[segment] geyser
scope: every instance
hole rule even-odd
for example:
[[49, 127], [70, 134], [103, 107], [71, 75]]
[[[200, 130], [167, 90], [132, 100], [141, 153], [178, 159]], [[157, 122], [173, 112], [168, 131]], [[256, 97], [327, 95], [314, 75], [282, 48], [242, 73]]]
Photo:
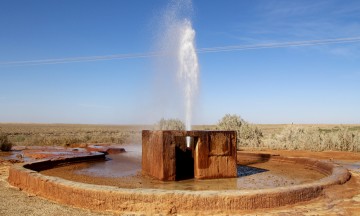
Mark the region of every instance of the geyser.
[[[179, 117], [184, 120], [186, 126], [186, 130], [191, 130], [194, 102], [196, 96], [198, 92], [199, 66], [195, 43], [195, 31], [192, 26], [190, 13], [192, 10], [192, 3], [188, 0], [184, 0], [182, 1], [171, 1], [166, 10], [160, 22], [160, 29], [156, 40], [158, 49], [162, 50], [165, 56], [161, 56], [158, 60], [156, 70], [161, 72], [159, 78], [162, 83], [157, 83], [160, 91], [158, 95], [164, 96], [159, 102], [165, 107], [166, 101], [175, 107], [166, 107], [165, 113], [171, 110], [172, 112], [169, 117]], [[177, 104], [180, 100], [182, 104]]]
[[178, 59], [179, 63], [178, 74], [180, 84], [183, 90], [183, 94], [185, 107], [185, 120], [186, 130], [191, 130], [192, 111], [194, 96], [196, 95], [198, 88], [198, 84], [199, 68], [197, 55], [195, 47], [195, 31], [192, 27], [190, 20], [184, 20], [181, 26], [180, 35], [180, 41], [178, 51]]

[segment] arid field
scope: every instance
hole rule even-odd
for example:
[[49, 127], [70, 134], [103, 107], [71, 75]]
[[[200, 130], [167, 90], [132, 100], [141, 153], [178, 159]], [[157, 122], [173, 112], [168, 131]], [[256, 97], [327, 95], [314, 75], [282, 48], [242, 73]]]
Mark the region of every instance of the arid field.
[[[354, 124], [350, 125], [322, 124], [301, 124], [297, 125], [289, 124], [260, 124], [250, 125], [250, 129], [243, 132], [240, 131], [241, 136], [250, 132], [251, 134], [241, 139], [238, 148], [261, 148], [280, 149], [303, 150], [319, 151], [328, 150], [351, 151], [355, 152], [360, 151], [360, 125]], [[0, 123], [0, 131], [8, 136], [9, 141], [16, 146], [71, 146], [88, 143], [114, 143], [118, 144], [131, 143], [141, 143], [141, 130], [153, 129], [155, 125], [93, 125], [71, 124], [32, 124]], [[217, 125], [194, 125], [193, 130], [216, 129]], [[253, 133], [253, 128], [256, 128], [261, 132], [257, 133]], [[256, 139], [256, 143], [252, 142]]]
[[[246, 215], [349, 215], [356, 215], [360, 208], [360, 191], [358, 190], [360, 183], [359, 173], [360, 149], [359, 137], [360, 131], [360, 125], [314, 125], [259, 124], [255, 125], [245, 124], [246, 130], [242, 131], [248, 136], [239, 136], [238, 150], [247, 152], [264, 153], [293, 157], [307, 157], [320, 160], [331, 161], [350, 170], [352, 177], [347, 183], [326, 189], [321, 196], [313, 200], [271, 209], [259, 209], [255, 211], [238, 211], [237, 214]], [[24, 124], [0, 123], [1, 133], [6, 135], [13, 148], [19, 147], [44, 146], [81, 147], [97, 144], [112, 144], [121, 145], [141, 143], [141, 130], [156, 129], [157, 125], [102, 125], [58, 124]], [[7, 161], [2, 158], [8, 153], [0, 151], [0, 196], [2, 201], [0, 205], [0, 215], [7, 215], [95, 215], [114, 214], [114, 212], [99, 212], [63, 205], [22, 191], [9, 185], [7, 178], [9, 174], [8, 168], [18, 161], [14, 160]], [[219, 125], [195, 125], [193, 130], [219, 129]], [[73, 178], [65, 173], [59, 172], [55, 170], [43, 172], [66, 179]], [[235, 213], [226, 211], [212, 212], [203, 212], [201, 214], [212, 214], [225, 215]], [[117, 185], [108, 179], [105, 178], [101, 181], [108, 181], [112, 184]], [[121, 214], [133, 214], [133, 212], [117, 212]], [[186, 214], [195, 215], [200, 215], [195, 211]], [[156, 212], [142, 212], [141, 214], [152, 214]], [[93, 182], [85, 177], [87, 183]]]

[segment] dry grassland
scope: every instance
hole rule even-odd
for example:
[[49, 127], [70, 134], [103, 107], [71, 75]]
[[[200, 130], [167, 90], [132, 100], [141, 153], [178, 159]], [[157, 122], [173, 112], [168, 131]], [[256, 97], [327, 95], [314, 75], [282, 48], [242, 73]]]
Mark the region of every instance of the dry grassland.
[[289, 125], [256, 125], [263, 132], [262, 147], [272, 149], [299, 150], [322, 151], [326, 151], [330, 150], [337, 151], [345, 151], [360, 152], [360, 125], [346, 125], [324, 124], [314, 124], [298, 125], [293, 124]]
[[90, 143], [113, 143], [120, 144], [132, 142], [141, 142], [141, 129], [149, 129], [150, 126], [130, 125], [93, 125], [71, 124], [28, 124], [2, 123], [0, 126], [0, 131], [8, 135], [8, 139], [15, 145], [32, 146], [70, 146], [75, 144]]
[[[129, 143], [141, 143], [141, 130], [149, 129], [153, 129], [154, 125], [96, 125], [74, 124], [29, 124], [7, 123], [0, 123], [0, 132], [7, 134], [9, 141], [15, 145], [30, 146], [75, 146], [79, 144], [90, 143], [114, 143], [118, 144]], [[246, 145], [239, 145], [239, 147], [279, 149], [323, 151], [326, 150], [349, 151], [360, 152], [360, 125], [311, 124], [302, 125], [270, 124], [257, 124], [256, 127], [262, 132], [261, 145], [251, 146], [251, 142], [246, 142]], [[193, 130], [215, 129], [217, 125], [194, 125]]]

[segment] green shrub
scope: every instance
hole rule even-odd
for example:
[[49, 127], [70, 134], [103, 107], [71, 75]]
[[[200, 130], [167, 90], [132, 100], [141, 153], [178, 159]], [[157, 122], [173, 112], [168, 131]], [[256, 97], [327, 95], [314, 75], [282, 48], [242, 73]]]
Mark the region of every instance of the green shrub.
[[158, 130], [185, 130], [185, 125], [181, 120], [177, 119], [164, 119], [163, 117], [160, 121], [155, 124], [155, 129]]
[[260, 147], [262, 142], [261, 143], [261, 139], [263, 136], [262, 131], [259, 129], [254, 125], [250, 124], [244, 120], [239, 116], [234, 114], [235, 115], [226, 114], [218, 123], [216, 126], [216, 130], [235, 130], [237, 133], [237, 146], [238, 148], [243, 147]]
[[3, 151], [10, 151], [12, 147], [12, 143], [8, 140], [8, 136], [6, 134], [2, 133], [0, 133], [0, 150]]

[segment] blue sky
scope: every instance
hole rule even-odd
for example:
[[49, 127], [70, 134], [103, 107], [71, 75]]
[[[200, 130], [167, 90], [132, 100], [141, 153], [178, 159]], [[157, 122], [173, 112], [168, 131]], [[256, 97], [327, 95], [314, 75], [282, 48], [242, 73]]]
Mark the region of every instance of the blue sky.
[[[156, 69], [153, 58], [139, 58], [57, 64], [21, 65], [4, 63], [20, 61], [142, 53], [152, 52], [158, 34], [158, 21], [169, 2], [164, 0], [145, 1], [141, 0], [102, 1], [98, 0], [57, 1], [53, 0], [0, 0], [0, 122], [137, 124], [152, 123], [158, 120], [162, 114], [161, 103], [154, 106], [157, 96], [153, 91]], [[360, 123], [360, 42], [308, 46], [243, 50], [227, 52], [200, 53], [198, 57], [200, 65], [200, 89], [196, 104], [194, 124], [214, 124], [226, 113], [241, 115], [245, 120], [255, 123]], [[191, 19], [195, 30], [197, 48], [206, 48], [237, 45], [253, 45], [302, 41], [360, 37], [360, 2], [356, 0], [297, 1], [249, 0], [194, 0]]]

